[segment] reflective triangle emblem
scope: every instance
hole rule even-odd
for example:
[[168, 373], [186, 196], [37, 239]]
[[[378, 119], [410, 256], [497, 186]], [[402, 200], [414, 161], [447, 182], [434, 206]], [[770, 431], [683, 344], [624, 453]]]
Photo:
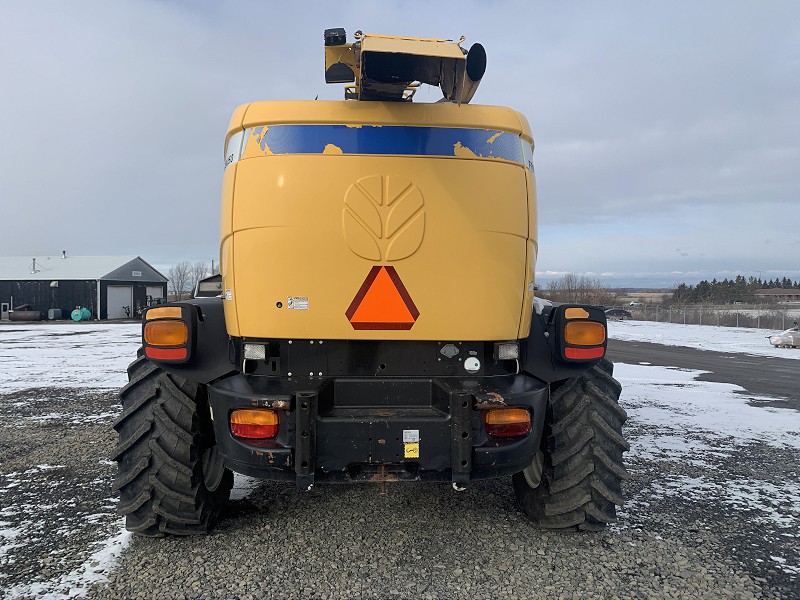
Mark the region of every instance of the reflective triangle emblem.
[[393, 266], [373, 266], [345, 314], [355, 330], [410, 330], [420, 314]]

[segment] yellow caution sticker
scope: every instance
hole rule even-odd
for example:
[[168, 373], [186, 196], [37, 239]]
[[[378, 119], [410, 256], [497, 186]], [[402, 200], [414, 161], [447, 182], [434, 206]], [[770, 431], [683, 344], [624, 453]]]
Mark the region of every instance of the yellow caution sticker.
[[419, 443], [417, 442], [415, 443], [404, 443], [404, 457], [408, 459], [409, 458], [419, 458]]

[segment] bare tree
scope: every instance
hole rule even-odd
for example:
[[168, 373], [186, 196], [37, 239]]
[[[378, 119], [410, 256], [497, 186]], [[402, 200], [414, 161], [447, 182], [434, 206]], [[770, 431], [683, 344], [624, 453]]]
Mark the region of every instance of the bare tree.
[[170, 284], [170, 288], [178, 300], [182, 299], [184, 294], [191, 291], [189, 286], [191, 282], [192, 272], [192, 265], [186, 261], [182, 261], [170, 267], [167, 274]]
[[191, 265], [190, 274], [191, 293], [193, 294], [197, 288], [198, 282], [209, 275], [209, 266], [206, 262], [200, 261]]
[[543, 296], [553, 301], [560, 302], [601, 306], [609, 306], [615, 304], [616, 294], [608, 288], [598, 279], [572, 273], [568, 273], [561, 278], [550, 282]]

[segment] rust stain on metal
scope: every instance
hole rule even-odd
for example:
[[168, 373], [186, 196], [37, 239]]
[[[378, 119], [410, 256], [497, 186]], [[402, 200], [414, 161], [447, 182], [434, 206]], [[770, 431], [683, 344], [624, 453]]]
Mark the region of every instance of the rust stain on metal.
[[279, 409], [288, 409], [290, 408], [290, 404], [288, 401], [284, 400], [277, 400], [272, 402], [272, 408]]
[[484, 394], [476, 395], [476, 402], [473, 407], [478, 410], [482, 410], [506, 406], [506, 401], [499, 393], [493, 392], [489, 392]]
[[384, 445], [386, 444], [386, 440], [384, 439], [378, 439], [378, 444], [380, 445]]
[[387, 490], [386, 483], [396, 482], [399, 480], [396, 475], [389, 473], [387, 464], [381, 464], [378, 469], [378, 471], [368, 480], [371, 482], [378, 483], [380, 487], [380, 495], [384, 496], [387, 495]]

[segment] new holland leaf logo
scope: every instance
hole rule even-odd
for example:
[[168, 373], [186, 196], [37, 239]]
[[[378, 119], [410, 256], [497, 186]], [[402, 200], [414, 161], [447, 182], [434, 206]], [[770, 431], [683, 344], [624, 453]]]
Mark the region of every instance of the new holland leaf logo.
[[[399, 261], [413, 255], [421, 245], [424, 236], [425, 222], [424, 202], [420, 190], [409, 180], [395, 176], [373, 175], [360, 179], [346, 191], [343, 213], [343, 229], [346, 242], [354, 254], [371, 261], [388, 262]], [[420, 315], [394, 266], [373, 266], [344, 315], [355, 330], [410, 330]]]
[[420, 246], [424, 237], [425, 217], [423, 197], [419, 189], [410, 181], [402, 177], [374, 175], [360, 179], [347, 190], [343, 215], [344, 236], [350, 249], [357, 255], [369, 260], [390, 262], [402, 260], [414, 254]]

